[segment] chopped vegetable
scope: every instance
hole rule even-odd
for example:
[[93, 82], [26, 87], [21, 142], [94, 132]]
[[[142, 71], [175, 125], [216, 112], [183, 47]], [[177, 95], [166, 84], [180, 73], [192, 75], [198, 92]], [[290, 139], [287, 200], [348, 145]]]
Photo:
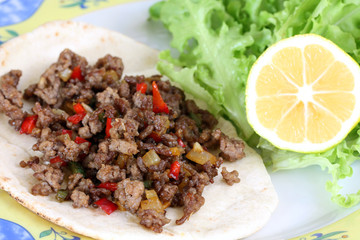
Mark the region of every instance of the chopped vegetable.
[[80, 137], [76, 136], [75, 141], [74, 139], [75, 143], [79, 144], [86, 143], [86, 142], [89, 143], [89, 148], [91, 146], [91, 142], [87, 140]]
[[111, 182], [104, 182], [106, 183], [101, 183], [96, 187], [100, 188], [104, 188], [109, 190], [113, 192], [117, 190], [117, 183]]
[[116, 164], [122, 169], [124, 169], [130, 156], [122, 153], [120, 153], [116, 161]]
[[177, 141], [179, 145], [183, 148], [187, 147], [186, 146], [180, 137], [179, 139], [178, 137]]
[[68, 68], [65, 69], [61, 72], [59, 74], [60, 79], [65, 82], [67, 82], [70, 78], [72, 74], [72, 70]]
[[151, 138], [157, 143], [161, 142], [161, 138], [159, 134], [153, 131], [148, 137]]
[[181, 166], [179, 162], [178, 161], [174, 161], [171, 165], [169, 175], [168, 173], [169, 178], [173, 178], [173, 179], [177, 180], [179, 179], [179, 175], [181, 168]]
[[85, 116], [86, 115], [86, 111], [82, 105], [81, 103], [76, 103], [73, 107], [73, 108], [76, 113], [76, 114], [73, 115], [68, 117], [67, 120], [72, 123], [74, 124], [78, 124]]
[[146, 210], [151, 209], [161, 213], [164, 211], [163, 205], [162, 204], [158, 197], [157, 192], [156, 194], [155, 190], [145, 190], [145, 193], [147, 200], [145, 200], [141, 201], [141, 209]]
[[118, 209], [118, 206], [116, 204], [105, 198], [102, 198], [97, 201], [93, 203], [97, 205], [107, 214], [108, 215], [109, 215], [113, 212]]
[[145, 180], [144, 182], [144, 186], [146, 189], [150, 189], [152, 186], [152, 181], [150, 180]]
[[169, 201], [163, 203], [163, 208], [164, 210], [169, 207], [171, 206], [171, 202]]
[[112, 128], [112, 124], [111, 123], [112, 119], [111, 118], [107, 118], [106, 122], [106, 126], [105, 130], [106, 138], [109, 138], [110, 136], [110, 129]]
[[85, 176], [85, 172], [83, 168], [80, 163], [71, 161], [68, 162], [69, 166], [70, 169], [73, 174], [79, 173], [83, 175], [84, 176]]
[[210, 164], [215, 164], [217, 160], [216, 156], [215, 156], [212, 154], [203, 149], [203, 148], [197, 141], [193, 146], [193, 147], [186, 155], [186, 157], [192, 161], [202, 165], [209, 161], [212, 163]]
[[145, 94], [147, 89], [147, 85], [144, 81], [143, 83], [137, 83], [136, 86], [136, 91], [140, 91], [141, 93]]
[[100, 114], [99, 112], [98, 118], [100, 122], [105, 123], [105, 114], [106, 113], [102, 112]]
[[27, 116], [22, 123], [20, 130], [20, 134], [31, 134], [32, 131], [35, 127], [38, 116], [36, 115], [30, 115], [32, 116]]
[[73, 70], [70, 78], [72, 79], [76, 79], [80, 81], [83, 81], [84, 79], [80, 66], [75, 66]]
[[81, 114], [76, 114], [68, 117], [67, 120], [72, 123], [75, 124], [77, 124], [85, 117], [86, 113], [79, 113]]
[[80, 113], [86, 113], [86, 111], [82, 104], [80, 103], [76, 103], [73, 107], [74, 111], [79, 114]]
[[120, 201], [116, 201], [116, 205], [118, 206], [119, 211], [127, 211], [127, 208], [126, 210], [125, 206], [122, 205]]
[[69, 193], [67, 189], [59, 189], [57, 192], [55, 197], [57, 201], [62, 202], [64, 201], [68, 198], [69, 194]]
[[72, 132], [73, 134], [72, 130], [62, 129], [62, 133], [61, 134], [63, 135], [68, 134], [71, 139], [72, 136]]
[[184, 149], [176, 147], [172, 147], [171, 146], [170, 151], [173, 156], [178, 156], [182, 154], [183, 152], [184, 154]]
[[50, 164], [61, 163], [61, 166], [66, 166], [67, 164], [67, 162], [62, 159], [58, 156], [56, 157], [55, 157], [51, 159], [50, 160]]
[[160, 92], [157, 85], [155, 81], [152, 82], [153, 94], [153, 112], [155, 113], [159, 113], [163, 112], [167, 114], [169, 113], [169, 110], [167, 105], [163, 100], [161, 96]]
[[153, 165], [157, 165], [159, 164], [161, 160], [159, 156], [158, 157], [157, 153], [152, 149], [150, 150], [142, 157], [144, 164], [148, 167], [149, 167]]
[[[83, 101], [81, 104], [85, 111], [85, 112], [90, 113], [92, 113], [94, 110], [89, 105], [84, 103]], [[91, 101], [95, 101], [93, 97], [90, 101], [91, 103]], [[89, 104], [91, 104], [90, 102]]]

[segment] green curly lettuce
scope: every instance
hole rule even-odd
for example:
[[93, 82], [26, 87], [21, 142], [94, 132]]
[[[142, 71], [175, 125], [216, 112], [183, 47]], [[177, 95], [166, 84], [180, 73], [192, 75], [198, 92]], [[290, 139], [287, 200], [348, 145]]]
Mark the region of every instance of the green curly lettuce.
[[164, 0], [153, 5], [150, 9], [151, 19], [160, 20], [173, 36], [171, 46], [178, 51], [178, 56], [172, 56], [169, 50], [161, 52], [158, 67], [159, 71], [181, 86], [185, 91], [208, 103], [208, 109], [216, 116], [220, 115], [230, 120], [236, 128], [240, 137], [256, 148], [262, 156], [266, 165], [270, 166], [275, 171], [280, 170], [302, 168], [313, 165], [317, 165], [331, 174], [332, 179], [327, 182], [326, 188], [332, 195], [332, 200], [341, 206], [350, 207], [360, 202], [360, 192], [344, 195], [340, 194], [339, 180], [353, 175], [351, 164], [360, 158], [360, 126], [356, 126], [343, 142], [323, 153], [304, 154], [278, 149], [254, 133], [247, 121], [245, 109], [245, 89], [247, 76], [252, 65], [265, 49], [277, 41], [297, 34], [312, 33], [321, 35], [331, 40], [348, 53], [358, 62], [360, 62], [360, 30], [357, 26], [360, 22], [360, 4], [358, 0], [200, 0]]

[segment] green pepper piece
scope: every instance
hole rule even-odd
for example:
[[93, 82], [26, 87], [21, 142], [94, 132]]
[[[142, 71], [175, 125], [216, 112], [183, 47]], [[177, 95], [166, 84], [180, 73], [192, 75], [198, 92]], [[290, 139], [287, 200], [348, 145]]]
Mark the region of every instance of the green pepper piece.
[[105, 114], [106, 113], [102, 112], [100, 114], [99, 112], [98, 118], [100, 122], [105, 123]]
[[146, 180], [142, 183], [144, 183], [144, 187], [147, 189], [150, 189], [152, 185], [152, 181], [150, 180]]
[[59, 189], [57, 192], [55, 197], [57, 201], [62, 202], [66, 200], [68, 196], [69, 193], [68, 190], [64, 189]]
[[85, 172], [82, 166], [77, 162], [70, 161], [69, 164], [70, 169], [73, 174], [79, 173], [83, 175], [85, 178]]

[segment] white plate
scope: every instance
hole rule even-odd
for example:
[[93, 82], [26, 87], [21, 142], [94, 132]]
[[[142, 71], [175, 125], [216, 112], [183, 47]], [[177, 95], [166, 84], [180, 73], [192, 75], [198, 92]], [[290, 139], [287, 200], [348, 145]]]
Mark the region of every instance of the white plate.
[[[325, 183], [332, 177], [323, 171], [318, 167], [307, 167], [309, 168], [270, 173], [272, 180], [279, 195], [279, 204], [268, 224], [263, 229], [246, 239], [250, 240], [263, 239], [287, 239], [305, 234], [330, 224], [344, 217], [360, 208], [360, 205], [349, 209], [345, 209], [338, 206], [330, 200], [331, 195], [325, 190]], [[120, 32], [129, 36], [154, 48], [159, 50], [168, 49], [171, 38], [170, 34], [165, 30], [159, 22], [148, 21], [149, 16], [148, 10], [151, 5], [158, 1], [151, 0], [119, 5], [114, 7], [96, 11], [76, 18], [73, 20], [90, 23], [94, 25], [108, 28]], [[352, 192], [356, 191], [360, 188], [353, 185], [360, 182], [360, 176], [352, 176], [351, 181], [344, 182], [345, 190]], [[360, 171], [360, 163], [357, 163], [353, 166], [355, 175]]]

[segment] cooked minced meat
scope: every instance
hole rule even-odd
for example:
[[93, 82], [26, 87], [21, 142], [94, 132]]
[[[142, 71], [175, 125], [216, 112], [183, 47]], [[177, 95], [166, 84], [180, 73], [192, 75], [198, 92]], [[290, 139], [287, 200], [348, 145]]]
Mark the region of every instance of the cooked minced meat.
[[239, 173], [235, 170], [234, 170], [230, 172], [229, 173], [225, 167], [223, 167], [221, 173], [223, 177], [223, 178], [227, 184], [231, 186], [235, 183], [239, 183], [240, 182]]
[[126, 209], [132, 213], [135, 213], [138, 209], [140, 205], [144, 191], [144, 186], [143, 182], [136, 180], [125, 179], [118, 183], [117, 188], [117, 189], [114, 194], [115, 199], [117, 199], [122, 206]]
[[[5, 113], [10, 119], [9, 123], [22, 133], [29, 134], [36, 138], [37, 142], [32, 149], [41, 153], [41, 157], [33, 157], [19, 164], [23, 167], [30, 167], [34, 172], [34, 177], [40, 181], [32, 187], [31, 192], [35, 195], [45, 195], [56, 194], [56, 199], [63, 201], [72, 201], [74, 208], [89, 207], [102, 207], [102, 203], [112, 205], [111, 209], [127, 210], [138, 217], [140, 224], [156, 232], [161, 232], [163, 227], [170, 221], [166, 216], [166, 207], [183, 207], [183, 216], [175, 222], [181, 225], [206, 202], [202, 195], [204, 188], [213, 182], [223, 161], [233, 161], [244, 157], [244, 143], [223, 134], [220, 129], [214, 129], [218, 120], [207, 111], [199, 108], [194, 101], [185, 99], [184, 91], [171, 85], [169, 81], [162, 81], [160, 74], [149, 77], [141, 76], [123, 76], [124, 65], [121, 59], [108, 54], [92, 65], [88, 64], [87, 60], [66, 48], [60, 55], [57, 62], [50, 65], [39, 78], [39, 82], [28, 87], [22, 95], [16, 88], [22, 74], [20, 70], [14, 70], [2, 76], [0, 80], [0, 111]], [[230, 184], [239, 181], [237, 172], [227, 172], [224, 168], [222, 174], [226, 182]], [[34, 102], [31, 112], [22, 111], [23, 98]], [[204, 153], [205, 160], [193, 155], [195, 151]], [[212, 154], [207, 150], [214, 150], [218, 155]]]
[[79, 190], [75, 189], [71, 194], [71, 196], [70, 197], [73, 202], [73, 207], [75, 208], [88, 207], [89, 205], [90, 197], [85, 193]]
[[165, 212], [162, 213], [152, 209], [148, 209], [146, 210], [140, 209], [137, 213], [137, 215], [140, 219], [140, 224], [154, 231], [154, 232], [161, 233], [162, 231], [162, 227], [170, 222], [170, 219], [166, 218], [165, 213]]
[[8, 73], [4, 75], [0, 78], [0, 111], [5, 113], [10, 119], [9, 121], [10, 125], [14, 126], [17, 130], [19, 129], [25, 116], [24, 112], [21, 109], [23, 105], [21, 94], [16, 88], [17, 85], [22, 74], [20, 70], [13, 70]]

